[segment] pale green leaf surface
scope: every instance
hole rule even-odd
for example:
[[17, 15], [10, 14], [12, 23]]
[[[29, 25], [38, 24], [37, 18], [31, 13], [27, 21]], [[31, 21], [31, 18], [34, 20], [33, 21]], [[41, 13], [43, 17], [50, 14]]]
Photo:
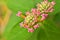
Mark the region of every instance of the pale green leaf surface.
[[[26, 11], [30, 11], [32, 7], [33, 8], [37, 6], [34, 6], [39, 2], [44, 1], [42, 0], [7, 0], [6, 3], [10, 10], [11, 8], [12, 12], [12, 13], [9, 21], [7, 25], [5, 30], [4, 35], [5, 36], [7, 40], [60, 40], [60, 24], [59, 27], [57, 26], [55, 22], [59, 20], [60, 17], [60, 16], [56, 17], [55, 15], [60, 11], [59, 7], [60, 9], [60, 5], [58, 4], [60, 4], [60, 0], [55, 0], [56, 4], [54, 8], [55, 8], [54, 12], [49, 14], [50, 17], [43, 22], [42, 25], [43, 26], [41, 26], [32, 33], [30, 33], [26, 30], [28, 29], [21, 28], [19, 25], [19, 23], [23, 21], [23, 19], [16, 16], [16, 15], [18, 11], [22, 11], [24, 15]], [[50, 1], [52, 0], [48, 0]], [[60, 15], [60, 14], [59, 13], [59, 15]], [[53, 18], [54, 18], [54, 19], [53, 20]], [[56, 19], [57, 19], [57, 20], [56, 21]], [[54, 22], [54, 20], [55, 20], [55, 21]], [[60, 21], [59, 21], [59, 22], [60, 22]]]

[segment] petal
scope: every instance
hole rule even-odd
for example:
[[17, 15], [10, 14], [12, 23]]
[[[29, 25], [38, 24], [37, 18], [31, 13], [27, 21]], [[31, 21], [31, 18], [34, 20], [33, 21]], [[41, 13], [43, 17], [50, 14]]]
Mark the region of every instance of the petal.
[[48, 12], [53, 12], [54, 9], [52, 9]]
[[52, 8], [53, 10], [53, 6], [50, 6], [47, 10], [49, 12]]
[[33, 21], [32, 24], [33, 26], [35, 23], [35, 21]]
[[22, 12], [18, 11], [19, 12], [15, 15], [19, 17], [20, 16]]
[[34, 29], [32, 28], [28, 28], [28, 32], [34, 32]]
[[37, 11], [37, 15], [40, 15], [41, 14], [40, 11]]
[[23, 22], [22, 23], [21, 21], [20, 26], [23, 27]]
[[33, 26], [34, 28], [35, 29], [39, 27], [39, 25], [37, 24]]
[[56, 3], [53, 1], [50, 3], [54, 6]]
[[49, 16], [47, 15], [49, 14], [44, 14], [44, 13], [40, 16], [45, 17]]
[[29, 26], [26, 24], [24, 24], [24, 28], [28, 28]]
[[36, 14], [37, 10], [34, 8], [30, 11], [32, 11], [32, 13]]
[[44, 14], [40, 15], [42, 16], [41, 20], [39, 21], [41, 21], [45, 20], [48, 15], [49, 14]]
[[47, 17], [42, 17], [40, 21], [44, 21], [46, 18]]
[[50, 10], [45, 10], [46, 13], [50, 12], [48, 11]]
[[26, 15], [29, 15], [30, 14], [29, 10], [27, 13], [26, 11]]
[[47, 1], [49, 0], [45, 0], [43, 1]]
[[34, 20], [36, 23], [37, 21], [37, 17], [35, 15]]

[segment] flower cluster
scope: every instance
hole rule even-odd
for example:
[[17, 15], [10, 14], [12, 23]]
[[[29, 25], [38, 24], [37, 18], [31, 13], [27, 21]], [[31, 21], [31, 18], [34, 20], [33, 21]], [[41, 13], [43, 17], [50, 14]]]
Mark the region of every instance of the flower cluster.
[[48, 12], [53, 12], [54, 8], [53, 10], [53, 5], [54, 7], [55, 3], [54, 1], [50, 2], [49, 2], [46, 0], [45, 0], [42, 2], [37, 4], [37, 8], [32, 8], [30, 12], [29, 11], [25, 13], [27, 14], [25, 16], [21, 14], [23, 13], [19, 11], [16, 15], [19, 17], [25, 18], [24, 19], [24, 21], [20, 23], [20, 26], [25, 28], [28, 29], [28, 32], [33, 32], [35, 28], [36, 29], [41, 25], [37, 22], [41, 22], [45, 20], [48, 16]]

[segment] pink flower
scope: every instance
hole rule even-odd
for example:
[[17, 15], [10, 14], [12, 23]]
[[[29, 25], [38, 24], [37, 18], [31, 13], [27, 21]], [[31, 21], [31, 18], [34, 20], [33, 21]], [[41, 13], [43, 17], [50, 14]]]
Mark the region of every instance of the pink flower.
[[37, 13], [35, 14], [40, 15], [41, 14], [40, 11], [37, 10]]
[[25, 24], [24, 27], [25, 28], [29, 28], [29, 26]]
[[20, 16], [22, 12], [18, 11], [19, 12], [15, 15], [19, 17], [20, 17]]
[[31, 10], [33, 14], [36, 14], [37, 10], [34, 8]]
[[23, 27], [23, 22], [22, 23], [21, 21], [20, 26]]
[[54, 7], [55, 3], [53, 0], [51, 3]]
[[30, 14], [29, 10], [27, 13], [26, 11], [26, 15], [29, 15]]
[[37, 24], [33, 26], [34, 28], [35, 29], [39, 27], [39, 25]]
[[49, 8], [47, 8], [49, 9], [44, 12], [53, 12], [54, 9], [51, 7]]
[[42, 14], [41, 17], [42, 15], [41, 21], [45, 20], [48, 15], [49, 14]]
[[46, 17], [49, 15], [47, 14], [43, 14], [40, 16], [44, 17], [42, 16]]
[[42, 21], [46, 19], [47, 18], [43, 16], [40, 21]]
[[54, 8], [53, 10], [53, 6], [51, 6], [46, 10], [44, 11], [47, 12], [53, 12]]
[[34, 32], [34, 29], [32, 28], [28, 28], [28, 32]]
[[47, 1], [49, 0], [45, 0], [43, 1]]
[[35, 16], [34, 19], [35, 22], [37, 22], [37, 16]]
[[53, 12], [54, 9], [50, 9], [52, 10], [49, 10], [49, 12]]
[[32, 25], [34, 25], [35, 21], [34, 22], [33, 20]]

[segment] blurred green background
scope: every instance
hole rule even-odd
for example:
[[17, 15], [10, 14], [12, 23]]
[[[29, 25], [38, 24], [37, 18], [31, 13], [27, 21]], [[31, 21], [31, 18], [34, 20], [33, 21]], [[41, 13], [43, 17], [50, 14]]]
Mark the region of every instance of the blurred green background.
[[[42, 26], [41, 26], [32, 33], [29, 33], [26, 29], [22, 28], [20, 28], [19, 24], [22, 20], [23, 22], [23, 19], [16, 16], [16, 15], [18, 11], [22, 11], [23, 13], [23, 14], [27, 11], [31, 10], [31, 8], [35, 8], [37, 3], [42, 1], [44, 0], [1, 0], [0, 2], [5, 2], [8, 7], [12, 12], [12, 13], [9, 20], [7, 25], [6, 26], [6, 27], [4, 31], [3, 38], [6, 38], [3, 40], [60, 40], [60, 0], [54, 0], [56, 3], [55, 7], [53, 8], [55, 9], [54, 12], [53, 12], [49, 14], [49, 18], [48, 18], [44, 21]], [[52, 1], [53, 0], [48, 0], [48, 1]]]

